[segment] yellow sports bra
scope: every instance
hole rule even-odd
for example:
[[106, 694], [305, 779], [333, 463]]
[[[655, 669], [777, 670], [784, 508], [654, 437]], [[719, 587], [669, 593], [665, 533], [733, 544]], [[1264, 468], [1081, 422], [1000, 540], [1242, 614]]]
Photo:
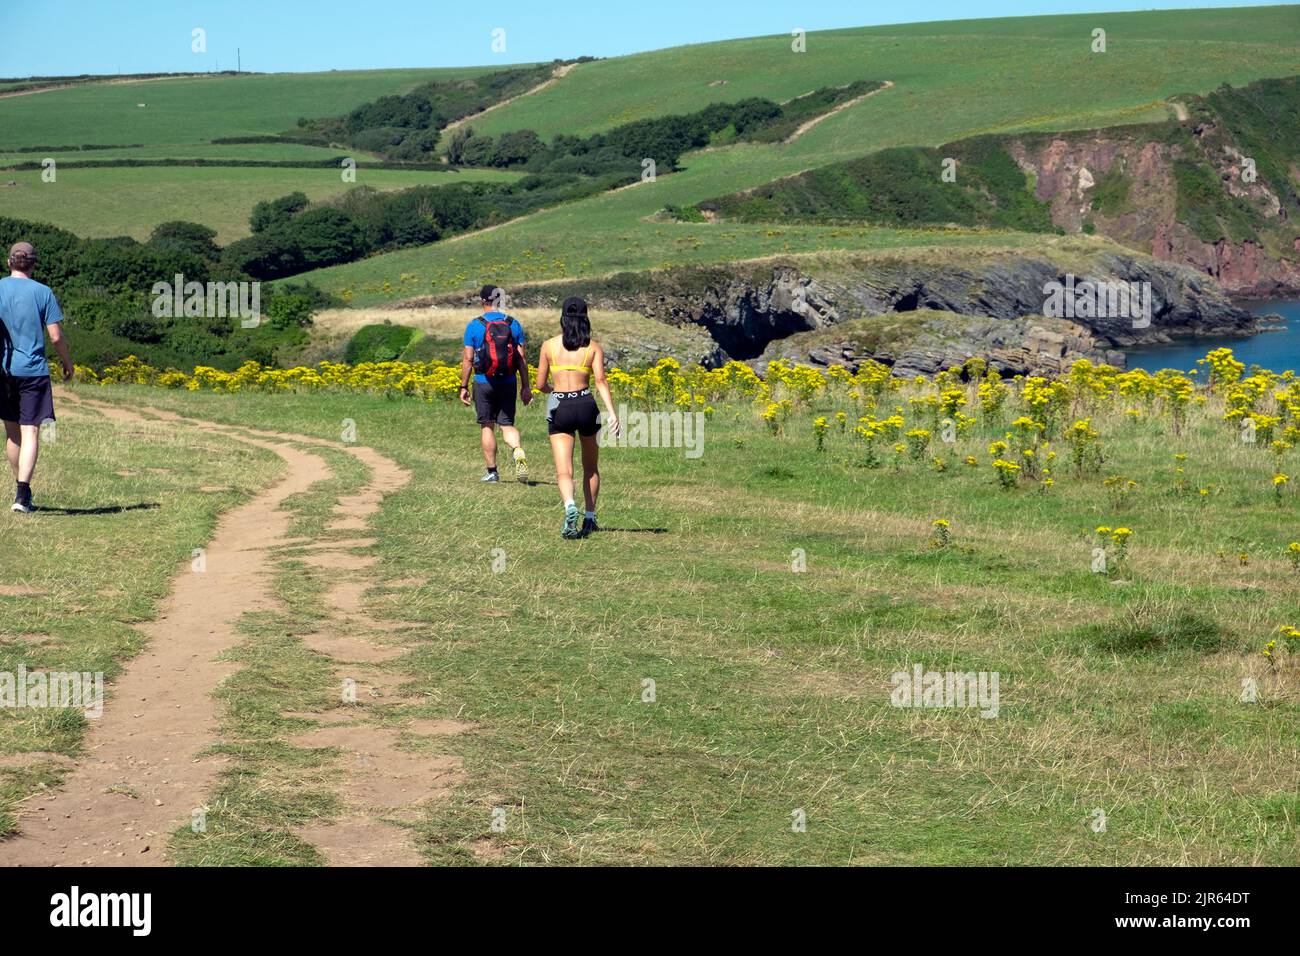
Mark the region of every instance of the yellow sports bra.
[[590, 343], [583, 351], [583, 365], [573, 365], [555, 364], [554, 359], [554, 347], [552, 344], [551, 355], [552, 363], [550, 368], [554, 370], [564, 370], [590, 373], [592, 369], [592, 353], [593, 347]]

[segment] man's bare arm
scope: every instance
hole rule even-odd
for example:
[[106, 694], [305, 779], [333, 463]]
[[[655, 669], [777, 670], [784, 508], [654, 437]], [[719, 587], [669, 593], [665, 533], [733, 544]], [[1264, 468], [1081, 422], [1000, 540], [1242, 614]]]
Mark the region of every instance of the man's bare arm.
[[62, 331], [61, 323], [53, 323], [46, 326], [52, 344], [61, 361], [63, 376], [64, 381], [71, 381], [74, 374], [74, 369], [67, 340]]
[[460, 374], [460, 391], [459, 396], [462, 403], [468, 406], [470, 402], [468, 391], [474, 353], [474, 349], [470, 346], [464, 346]]
[[519, 372], [520, 394], [526, 406], [531, 402], [531, 383], [529, 379], [529, 368], [524, 347], [521, 343], [517, 348], [519, 365]]

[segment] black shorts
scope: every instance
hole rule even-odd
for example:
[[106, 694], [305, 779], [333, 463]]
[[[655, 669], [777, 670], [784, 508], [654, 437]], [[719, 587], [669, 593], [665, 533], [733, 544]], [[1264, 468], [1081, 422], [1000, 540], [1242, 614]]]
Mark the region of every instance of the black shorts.
[[490, 379], [486, 382], [475, 381], [473, 387], [473, 398], [479, 426], [490, 427], [495, 425], [513, 426], [516, 412], [516, 382], [502, 379], [494, 380]]
[[573, 392], [552, 392], [548, 399], [547, 410], [548, 434], [572, 434], [576, 431], [584, 437], [590, 437], [596, 434], [601, 426], [596, 401], [589, 389]]
[[22, 425], [38, 425], [55, 418], [53, 405], [51, 380], [50, 376], [30, 377], [16, 377], [0, 374], [0, 419]]

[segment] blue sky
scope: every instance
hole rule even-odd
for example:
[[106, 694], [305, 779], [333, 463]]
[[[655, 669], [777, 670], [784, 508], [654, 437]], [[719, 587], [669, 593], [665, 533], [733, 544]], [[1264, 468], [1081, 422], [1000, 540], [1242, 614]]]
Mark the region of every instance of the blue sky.
[[[582, 55], [611, 56], [683, 44], [757, 35], [910, 21], [1141, 9], [1254, 5], [1237, 2], [1062, 0], [988, 0], [980, 4], [950, 0], [933, 0], [923, 5], [828, 1], [809, 3], [762, 0], [655, 0], [630, 2], [545, 0], [475, 2], [436, 0], [92, 0], [16, 0], [0, 10], [0, 76], [193, 71], [235, 67], [237, 47], [245, 69], [265, 72], [467, 65], [539, 61]], [[191, 52], [191, 31], [198, 26], [206, 31], [207, 53]], [[498, 27], [506, 29], [506, 53], [492, 53], [491, 32]]]

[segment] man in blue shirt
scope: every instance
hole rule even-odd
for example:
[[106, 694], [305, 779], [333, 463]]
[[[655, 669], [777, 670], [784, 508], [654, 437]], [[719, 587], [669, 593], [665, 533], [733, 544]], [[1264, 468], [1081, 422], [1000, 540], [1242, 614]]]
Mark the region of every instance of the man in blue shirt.
[[34, 511], [30, 485], [38, 458], [41, 424], [54, 419], [50, 370], [45, 351], [46, 332], [61, 362], [64, 381], [72, 381], [73, 367], [66, 339], [62, 333], [63, 315], [52, 290], [30, 277], [37, 260], [35, 249], [30, 243], [20, 242], [10, 248], [8, 260], [11, 276], [0, 280], [0, 412], [6, 434], [6, 456], [18, 486], [12, 511], [26, 513]]
[[499, 478], [497, 466], [495, 429], [499, 425], [506, 443], [512, 447], [517, 479], [527, 481], [528, 467], [519, 431], [514, 423], [516, 409], [515, 390], [518, 382], [519, 396], [526, 407], [532, 401], [532, 395], [525, 349], [525, 334], [519, 322], [500, 310], [505, 294], [495, 285], [485, 285], [479, 293], [483, 314], [469, 322], [465, 330], [459, 396], [463, 404], [470, 406], [470, 376], [473, 371], [473, 404], [481, 431], [481, 446], [487, 468], [482, 482], [497, 482]]

